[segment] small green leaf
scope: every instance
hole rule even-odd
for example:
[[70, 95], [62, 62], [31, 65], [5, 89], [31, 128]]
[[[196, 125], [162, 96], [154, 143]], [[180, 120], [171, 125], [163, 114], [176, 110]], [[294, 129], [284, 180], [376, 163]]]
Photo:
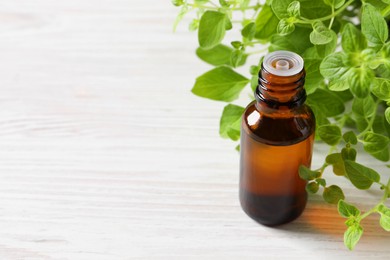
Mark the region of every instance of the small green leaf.
[[235, 50], [231, 53], [230, 60], [231, 66], [235, 68], [239, 66], [242, 62], [244, 58], [244, 52], [240, 50]]
[[342, 149], [341, 153], [343, 160], [348, 160], [355, 161], [356, 159], [357, 153], [356, 149], [349, 147], [347, 147]]
[[349, 68], [345, 65], [343, 61], [346, 57], [345, 53], [342, 53], [338, 52], [325, 57], [320, 66], [320, 71], [322, 75], [326, 78], [331, 79], [339, 79], [347, 72]]
[[366, 189], [370, 188], [373, 182], [379, 182], [380, 180], [380, 176], [377, 172], [372, 169], [358, 163], [351, 161], [347, 160], [344, 162], [347, 175], [353, 185], [359, 189]]
[[215, 11], [206, 11], [202, 16], [200, 20], [198, 34], [199, 46], [205, 49], [209, 49], [217, 45], [221, 42], [225, 35], [226, 27], [226, 15], [222, 13]]
[[233, 47], [233, 48], [237, 49], [241, 49], [239, 48], [243, 47], [243, 43], [239, 41], [232, 41], [231, 44]]
[[235, 141], [239, 139], [240, 136], [241, 122], [242, 115], [245, 109], [245, 108], [235, 105], [231, 104], [227, 104], [229, 105], [225, 106], [220, 120], [220, 127], [219, 132], [221, 137], [225, 138], [229, 138]]
[[338, 126], [334, 125], [323, 125], [318, 128], [318, 133], [321, 139], [326, 143], [330, 145], [337, 145], [341, 138], [341, 130]]
[[268, 39], [273, 35], [275, 34], [279, 20], [275, 15], [269, 5], [264, 5], [262, 8], [255, 21], [255, 27], [256, 29], [255, 38], [260, 39]]
[[356, 28], [352, 23], [347, 23], [344, 27], [342, 33], [342, 38], [341, 43], [342, 47], [345, 52], [359, 52], [366, 48], [367, 46], [367, 42], [364, 36], [361, 32], [361, 31]]
[[385, 117], [388, 123], [390, 124], [390, 107], [387, 107], [385, 111]]
[[386, 101], [390, 101], [390, 81], [389, 79], [379, 78], [375, 78], [375, 80], [373, 83], [372, 93], [376, 96], [382, 100]]
[[313, 24], [313, 30], [310, 35], [310, 40], [312, 44], [319, 45], [326, 44], [332, 41], [333, 37], [332, 30], [328, 29], [321, 21], [315, 21]]
[[308, 48], [312, 46], [309, 40], [310, 29], [303, 27], [296, 27], [294, 31], [294, 33], [292, 33], [286, 36], [282, 36], [278, 34], [276, 34], [272, 35], [270, 42], [271, 44], [269, 48], [269, 51], [283, 50], [287, 50], [300, 54], [304, 53]]
[[228, 67], [222, 66], [213, 69], [198, 77], [192, 90], [194, 94], [199, 96], [211, 99], [229, 102], [235, 100], [239, 95], [242, 89], [246, 86], [249, 81], [248, 79], [237, 73]]
[[360, 224], [356, 223], [353, 225], [349, 226], [345, 233], [344, 234], [344, 243], [349, 250], [352, 250], [356, 245], [360, 239], [363, 233], [363, 230]]
[[[219, 44], [214, 47], [206, 50], [201, 48], [197, 48], [196, 53], [199, 58], [204, 61], [210, 64], [215, 66], [226, 65], [231, 65], [230, 61], [231, 59], [232, 52], [234, 51], [233, 49], [227, 46], [222, 44]], [[247, 55], [243, 55], [241, 60], [238, 65], [242, 65], [246, 62]]]
[[290, 3], [287, 9], [287, 14], [291, 17], [299, 17], [300, 15], [300, 2], [298, 1], [294, 1]]
[[306, 167], [307, 166], [301, 165], [299, 167], [299, 174], [300, 178], [304, 179], [305, 180], [312, 180], [317, 178], [320, 177], [321, 173], [317, 171], [313, 171]]
[[370, 69], [358, 68], [352, 68], [351, 70], [350, 68], [348, 79], [350, 87], [351, 92], [357, 97], [362, 98], [367, 97], [367, 96], [370, 92], [370, 86], [373, 81], [375, 76], [374, 72]]
[[320, 185], [324, 187], [326, 186], [326, 180], [322, 178], [317, 178], [315, 181]]
[[309, 182], [311, 183], [307, 183], [306, 187], [306, 191], [309, 193], [310, 193], [314, 194], [318, 192], [319, 188], [319, 187], [318, 183], [314, 182]]
[[339, 176], [344, 176], [346, 172], [343, 158], [341, 154], [342, 153], [332, 153], [334, 154], [330, 154], [326, 157], [326, 161], [327, 163], [332, 165], [334, 173]]
[[256, 27], [254, 22], [250, 22], [252, 23], [247, 24], [242, 30], [241, 32], [242, 36], [250, 40], [252, 40], [255, 35], [256, 31]]
[[323, 58], [329, 55], [330, 54], [334, 53], [335, 50], [337, 46], [337, 36], [335, 32], [333, 31], [331, 31], [331, 35], [332, 39], [329, 43], [320, 45], [315, 45], [315, 47], [319, 56]]
[[172, 4], [176, 6], [180, 6], [184, 4], [184, 1], [182, 0], [171, 0]]
[[384, 204], [380, 204], [378, 207], [378, 212], [379, 212], [381, 216], [380, 220], [380, 224], [384, 230], [389, 231], [390, 231], [390, 208], [386, 207]]
[[376, 109], [375, 103], [371, 95], [369, 95], [364, 98], [355, 98], [353, 101], [352, 108], [352, 112], [353, 112], [355, 116], [364, 118], [366, 120], [375, 115]]
[[287, 19], [283, 19], [279, 21], [277, 28], [277, 33], [282, 36], [288, 35], [294, 31], [295, 27], [294, 23], [289, 22], [289, 20]]
[[358, 217], [360, 214], [360, 210], [354, 206], [345, 202], [344, 200], [339, 200], [338, 205], [338, 211], [340, 215], [346, 218], [353, 217]]
[[384, 161], [388, 161], [389, 159], [389, 145], [390, 141], [388, 137], [383, 135], [371, 132], [369, 132], [364, 135], [364, 140], [363, 144], [364, 150], [379, 160]]
[[385, 20], [377, 9], [373, 6], [369, 4], [364, 4], [362, 10], [362, 17], [361, 21], [362, 33], [364, 34], [368, 41], [375, 45], [381, 45], [385, 43], [388, 37], [388, 30], [387, 25]]
[[349, 143], [355, 145], [357, 144], [357, 138], [354, 132], [352, 131], [348, 131], [343, 134], [343, 138], [346, 143]]
[[339, 201], [340, 200], [344, 199], [345, 197], [341, 188], [336, 185], [332, 185], [330, 186], [325, 188], [323, 193], [323, 197], [325, 201], [331, 204], [337, 204]]

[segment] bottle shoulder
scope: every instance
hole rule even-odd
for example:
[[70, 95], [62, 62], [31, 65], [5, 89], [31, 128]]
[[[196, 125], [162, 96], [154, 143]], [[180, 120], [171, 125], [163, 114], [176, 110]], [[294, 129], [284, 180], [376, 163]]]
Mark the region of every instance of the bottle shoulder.
[[243, 114], [242, 125], [243, 134], [247, 134], [258, 141], [272, 145], [288, 145], [297, 143], [307, 138], [313, 134], [315, 130], [315, 119], [314, 114], [310, 107], [304, 104], [298, 107], [291, 109], [286, 108], [267, 110], [266, 111], [254, 101], [248, 105]]

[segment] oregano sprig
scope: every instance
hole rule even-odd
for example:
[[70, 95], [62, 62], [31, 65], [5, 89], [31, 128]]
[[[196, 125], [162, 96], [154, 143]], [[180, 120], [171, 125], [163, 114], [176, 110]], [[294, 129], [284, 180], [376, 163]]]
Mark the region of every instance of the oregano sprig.
[[[240, 119], [245, 107], [233, 103], [245, 89], [250, 94], [257, 86], [257, 74], [260, 68], [262, 57], [267, 51], [289, 50], [300, 54], [305, 60], [307, 101], [315, 113], [317, 122], [316, 139], [330, 145], [329, 153], [325, 156], [323, 165], [317, 169], [311, 169], [301, 166], [299, 173], [301, 178], [307, 180], [306, 190], [310, 193], [321, 193], [325, 201], [337, 205], [339, 214], [345, 218], [347, 227], [344, 236], [344, 244], [351, 250], [356, 246], [364, 231], [363, 219], [372, 214], [380, 214], [379, 223], [385, 231], [390, 231], [390, 210], [385, 204], [390, 195], [390, 180], [385, 180], [385, 175], [358, 162], [358, 149], [361, 145], [364, 151], [377, 160], [384, 162], [389, 161], [390, 127], [390, 45], [389, 38], [390, 0], [297, 0], [268, 0], [264, 1], [242, 0], [171, 0], [174, 5], [181, 8], [174, 24], [174, 29], [185, 15], [192, 12], [193, 18], [189, 25], [191, 31], [198, 31], [199, 48], [195, 52], [200, 59], [214, 67], [198, 77], [192, 90], [193, 94], [206, 98], [227, 103], [222, 112], [220, 123], [220, 136], [237, 141], [240, 135]], [[365, 211], [347, 202], [348, 196], [337, 183], [330, 183], [326, 179], [325, 169], [330, 169], [337, 176], [348, 179], [353, 186], [360, 190], [379, 189], [384, 193], [377, 204]], [[235, 68], [248, 65], [248, 75], [241, 75]], [[254, 64], [247, 64], [248, 56], [258, 56], [258, 61]], [[224, 37], [229, 34], [236, 36], [235, 40], [228, 42]]]

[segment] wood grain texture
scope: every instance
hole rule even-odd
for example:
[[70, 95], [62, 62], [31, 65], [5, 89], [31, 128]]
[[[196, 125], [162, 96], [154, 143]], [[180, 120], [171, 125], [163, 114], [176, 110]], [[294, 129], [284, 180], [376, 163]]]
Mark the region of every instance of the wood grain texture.
[[[378, 226], [377, 216], [365, 220], [365, 236], [354, 252], [347, 251], [343, 246], [342, 237], [345, 227], [334, 207], [323, 204], [320, 197], [312, 196], [306, 211], [297, 221], [279, 228], [268, 228], [254, 223], [241, 211], [238, 201], [238, 155], [234, 150], [234, 144], [218, 137], [219, 116], [225, 104], [196, 98], [189, 92], [195, 77], [210, 68], [195, 58], [196, 35], [187, 32], [185, 23], [180, 26], [176, 34], [172, 34], [172, 24], [177, 11], [168, 1], [100, 0], [70, 0], [62, 1], [40, 0], [2, 1], [0, 10], [0, 259], [205, 259], [232, 259], [307, 258], [326, 259], [371, 258], [384, 259], [390, 252], [389, 244], [390, 236]], [[379, 194], [371, 192], [358, 192], [345, 180], [330, 176], [330, 180], [345, 187], [348, 198], [366, 209], [378, 199]], [[312, 164], [320, 165], [327, 148], [317, 144]], [[385, 168], [369, 157], [359, 157], [360, 160], [384, 172]], [[248, 99], [241, 97], [244, 104]]]

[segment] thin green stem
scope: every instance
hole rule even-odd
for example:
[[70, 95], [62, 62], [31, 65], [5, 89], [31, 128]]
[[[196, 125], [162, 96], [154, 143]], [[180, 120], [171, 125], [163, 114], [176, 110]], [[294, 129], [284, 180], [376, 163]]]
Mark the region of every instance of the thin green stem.
[[360, 216], [360, 220], [364, 219], [365, 218], [371, 214], [375, 212], [377, 212], [379, 205], [380, 205], [385, 202], [388, 198], [390, 193], [390, 177], [389, 179], [386, 186], [385, 184], [385, 190], [382, 198], [379, 203], [372, 208], [371, 209]]
[[333, 16], [330, 21], [329, 26], [328, 28], [331, 29], [334, 21], [335, 16], [334, 15], [334, 7], [332, 4], [332, 14]]
[[256, 51], [250, 52], [245, 53], [248, 55], [258, 54], [259, 53], [263, 53], [267, 51], [268, 49], [268, 45], [267, 47]]

